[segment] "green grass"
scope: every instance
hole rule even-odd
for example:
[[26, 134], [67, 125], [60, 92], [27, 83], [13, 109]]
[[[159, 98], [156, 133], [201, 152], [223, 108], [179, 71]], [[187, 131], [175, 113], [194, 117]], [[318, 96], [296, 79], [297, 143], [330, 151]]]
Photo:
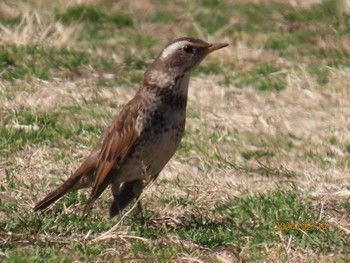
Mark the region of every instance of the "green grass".
[[[26, 145], [45, 144], [53, 147], [61, 145], [63, 140], [70, 140], [79, 142], [79, 135], [90, 133], [94, 135], [100, 133], [100, 127], [85, 125], [84, 126], [80, 120], [76, 120], [72, 115], [70, 120], [66, 118], [69, 116], [63, 116], [58, 113], [37, 112], [35, 113], [27, 111], [23, 111], [19, 112], [15, 112], [14, 116], [10, 116], [7, 122], [9, 126], [0, 126], [0, 149], [9, 154], [15, 150], [23, 149]], [[10, 125], [14, 122], [22, 126], [22, 128]], [[66, 124], [67, 120], [69, 120], [70, 124]]]
[[156, 23], [174, 23], [172, 22], [176, 21], [176, 16], [173, 12], [169, 12], [163, 11], [165, 12], [159, 12], [155, 13], [153, 17], [151, 18], [151, 22]]
[[[206, 209], [201, 212], [195, 210], [191, 213], [184, 215], [176, 225], [158, 224], [152, 223], [152, 218], [156, 218], [156, 213], [149, 211], [145, 214], [147, 224], [142, 227], [138, 224], [138, 216], [136, 212], [124, 222], [131, 226], [128, 234], [145, 238], [149, 241], [130, 241], [135, 258], [157, 258], [161, 260], [170, 260], [175, 258], [178, 253], [193, 252], [191, 248], [180, 246], [169, 246], [168, 241], [163, 237], [169, 235], [174, 236], [185, 242], [199, 245], [211, 250], [215, 250], [227, 247], [232, 247], [249, 249], [249, 260], [256, 260], [265, 258], [267, 251], [280, 241], [280, 234], [285, 238], [293, 237], [292, 245], [296, 248], [311, 249], [318, 253], [329, 253], [347, 249], [348, 237], [341, 231], [333, 228], [328, 224], [326, 230], [320, 229], [308, 230], [304, 232], [300, 230], [286, 230], [279, 233], [275, 230], [277, 222], [318, 222], [320, 204], [312, 204], [307, 193], [302, 194], [298, 189], [291, 190], [281, 189], [252, 195], [243, 193], [224, 204], [219, 204], [210, 209]], [[20, 211], [20, 207], [16, 204], [1, 204], [1, 210], [4, 211], [10, 208], [17, 216], [15, 221], [1, 225], [3, 231], [21, 233], [22, 244], [30, 244], [34, 247], [26, 257], [41, 262], [48, 258], [66, 261], [67, 259], [64, 253], [58, 253], [62, 249], [68, 250], [69, 254], [75, 255], [82, 260], [90, 260], [100, 252], [108, 247], [112, 249], [119, 249], [124, 243], [97, 244], [89, 245], [88, 240], [79, 242], [74, 238], [66, 243], [59, 243], [67, 237], [83, 235], [89, 231], [93, 236], [107, 230], [113, 223], [93, 212], [86, 219], [75, 212], [66, 214], [62, 210], [62, 202], [59, 202], [53, 210], [45, 214], [36, 214]], [[39, 235], [44, 234], [53, 236], [57, 235], [57, 241], [53, 240], [46, 244], [42, 241], [33, 239], [32, 235]], [[162, 200], [167, 204], [174, 207], [183, 206], [187, 199]], [[65, 207], [69, 207], [77, 202], [77, 194], [67, 196], [65, 200]], [[22, 260], [24, 256], [23, 252], [12, 251], [9, 255], [10, 260]], [[11, 242], [4, 242], [3, 249], [10, 250], [18, 245]], [[50, 242], [57, 242], [56, 246], [50, 247]], [[192, 208], [200, 204], [189, 203]], [[12, 236], [13, 242], [16, 240], [16, 236]], [[344, 202], [343, 209], [348, 207]], [[42, 252], [37, 250], [42, 246]], [[111, 258], [107, 254], [105, 259]]]
[[350, 144], [347, 144], [345, 147], [347, 152], [350, 154]]
[[16, 79], [23, 79], [30, 76], [46, 80], [56, 75], [57, 77], [57, 72], [63, 69], [72, 72], [78, 72], [85, 65], [92, 61], [92, 60], [87, 53], [79, 51], [72, 51], [64, 48], [58, 49], [48, 46], [33, 45], [24, 47], [14, 46], [7, 46], [0, 54], [0, 64], [5, 71], [2, 75], [2, 78], [6, 80], [12, 81]]
[[[350, 16], [342, 1], [323, 0], [308, 6], [290, 6], [289, 1], [234, 1], [200, 0], [192, 2], [181, 0], [173, 2], [157, 0], [135, 3], [100, 0], [95, 3], [83, 1], [78, 5], [58, 1], [44, 7], [37, 0], [25, 1], [17, 0], [0, 6], [0, 109], [0, 261], [9, 262], [108, 262], [112, 261], [167, 262], [199, 261], [206, 262], [234, 262], [242, 259], [247, 262], [265, 261], [278, 262], [349, 261], [349, 236], [344, 229], [349, 229], [350, 208], [348, 197], [331, 198], [331, 194], [349, 188], [350, 146], [347, 123], [349, 103], [348, 81], [349, 63], [348, 41]], [[119, 216], [110, 220], [107, 215], [111, 199], [109, 189], [98, 201], [86, 218], [81, 215], [91, 190], [70, 193], [43, 213], [32, 213], [33, 205], [48, 192], [62, 183], [78, 166], [96, 144], [100, 135], [116, 113], [133, 95], [142, 80], [144, 72], [168, 41], [185, 35], [230, 43], [229, 47], [210, 56], [194, 71], [190, 89], [185, 136], [172, 161], [153, 186], [146, 189], [142, 200], [146, 225], [141, 226], [138, 211], [132, 211], [109, 239], [92, 242], [119, 222]], [[295, 230], [275, 231], [277, 222], [320, 222], [327, 222], [327, 230]]]
[[265, 63], [250, 71], [246, 71], [240, 74], [236, 78], [236, 86], [241, 87], [251, 86], [258, 90], [266, 91], [267, 90], [275, 90], [279, 91], [285, 88], [284, 72], [280, 72], [282, 70], [271, 65]]
[[56, 15], [56, 19], [61, 21], [64, 23], [69, 24], [73, 22], [84, 22], [88, 23], [99, 24], [112, 23], [119, 26], [133, 26], [133, 21], [131, 16], [126, 14], [118, 13], [108, 14], [101, 10], [93, 6], [83, 5], [76, 5], [78, 6], [73, 6], [69, 8], [64, 12]]
[[[270, 246], [279, 240], [279, 237], [276, 230], [276, 222], [318, 222], [318, 207], [315, 207], [311, 202], [307, 200], [308, 196], [302, 196], [296, 191], [277, 190], [273, 192], [269, 192], [252, 196], [235, 198], [232, 203], [228, 203], [216, 209], [226, 217], [228, 221], [232, 221], [232, 226], [227, 229], [232, 229], [232, 237], [235, 236], [235, 245], [242, 246], [241, 242], [248, 243], [255, 248], [257, 252], [265, 248], [260, 244]], [[293, 237], [293, 241], [297, 247], [306, 248], [312, 248], [318, 251], [324, 251], [330, 248], [324, 245], [330, 243], [342, 248], [346, 249], [346, 241], [338, 236], [341, 233], [337, 230], [332, 230], [328, 229], [324, 231], [316, 229], [309, 231], [307, 235], [301, 231], [297, 230], [290, 230], [282, 231], [282, 235], [289, 237]], [[228, 242], [234, 238], [227, 238]]]

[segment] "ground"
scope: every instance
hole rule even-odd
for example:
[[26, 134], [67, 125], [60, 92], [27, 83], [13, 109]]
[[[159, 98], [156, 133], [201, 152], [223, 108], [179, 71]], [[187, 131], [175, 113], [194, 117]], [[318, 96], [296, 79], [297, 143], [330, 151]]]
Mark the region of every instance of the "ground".
[[[350, 205], [349, 201], [350, 155], [350, 7], [346, 1], [286, 1], [241, 1], [179, 0], [168, 2], [158, 0], [138, 1], [81, 0], [48, 2], [43, 0], [15, 1], [4, 0], [0, 5], [0, 260], [8, 262], [156, 262], [309, 262], [350, 261]], [[107, 211], [112, 199], [109, 190], [101, 197], [87, 217], [80, 216], [90, 191], [73, 192], [42, 213], [34, 213], [32, 209], [35, 203], [74, 172], [98, 140], [101, 133], [125, 103], [133, 97], [148, 65], [169, 41], [182, 36], [193, 36], [209, 41], [228, 42], [230, 46], [210, 55], [194, 73], [190, 84], [186, 131], [180, 147], [157, 181], [146, 189], [141, 199], [145, 211], [146, 225], [140, 226], [138, 213], [131, 206], [123, 218], [109, 219]]]

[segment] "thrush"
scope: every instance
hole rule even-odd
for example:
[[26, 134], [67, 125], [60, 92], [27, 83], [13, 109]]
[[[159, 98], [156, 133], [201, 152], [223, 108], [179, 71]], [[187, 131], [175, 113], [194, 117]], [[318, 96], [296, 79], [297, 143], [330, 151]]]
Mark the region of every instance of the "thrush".
[[99, 142], [78, 169], [60, 186], [51, 192], [34, 207], [34, 211], [44, 209], [69, 192], [83, 188], [92, 187], [90, 197], [85, 208], [86, 212], [91, 208], [96, 200], [110, 185], [114, 199], [109, 212], [110, 217], [120, 214], [132, 201], [140, 196], [147, 182], [156, 179], [162, 170], [174, 154], [181, 140], [185, 127], [187, 98], [190, 77], [192, 72], [209, 53], [227, 46], [227, 43], [214, 43], [210, 44], [202, 40], [188, 37], [184, 37], [175, 40], [167, 45], [145, 72], [143, 80], [134, 98], [126, 104], [114, 121], [102, 135]]

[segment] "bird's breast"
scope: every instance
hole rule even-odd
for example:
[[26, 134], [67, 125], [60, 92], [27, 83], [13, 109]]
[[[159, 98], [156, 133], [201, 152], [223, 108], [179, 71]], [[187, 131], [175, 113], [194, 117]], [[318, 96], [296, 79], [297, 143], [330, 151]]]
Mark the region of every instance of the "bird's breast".
[[176, 149], [181, 140], [183, 132], [184, 132], [186, 116], [186, 109], [184, 108], [176, 110], [172, 110], [171, 108], [166, 108], [162, 109], [158, 109], [148, 116], [147, 116], [141, 121], [145, 122], [143, 126], [144, 128], [141, 134], [140, 140], [143, 144], [147, 144], [148, 146], [147, 156], [144, 156], [144, 158], [155, 159], [157, 159], [159, 154], [164, 156], [164, 159], [169, 159], [165, 161], [168, 161], [175, 152]]
[[185, 123], [185, 118], [180, 118], [177, 116], [169, 117], [170, 118], [162, 121], [157, 125], [150, 129], [149, 132], [145, 133], [143, 141], [140, 146], [144, 150], [140, 157], [143, 162], [147, 166], [149, 175], [153, 175], [159, 173], [164, 167], [174, 154], [181, 140], [184, 131]]
[[133, 147], [126, 161], [120, 171], [121, 176], [118, 180], [124, 178], [128, 180], [140, 179], [141, 175], [146, 173], [148, 176], [153, 177], [161, 171], [174, 154], [181, 140], [185, 128], [186, 112], [187, 95], [177, 92], [171, 89], [162, 90], [153, 95], [148, 96], [148, 103], [143, 104], [138, 111], [138, 116], [136, 120], [136, 129], [138, 134], [138, 138]]
[[143, 114], [141, 114], [137, 120], [137, 126], [139, 130], [139, 137], [132, 152], [124, 166], [123, 173], [128, 173], [132, 175], [127, 178], [135, 178], [146, 172], [151, 177], [155, 175], [161, 171], [174, 154], [181, 140], [185, 128], [186, 108], [175, 110], [166, 106], [165, 108], [158, 108], [152, 111], [147, 111]]

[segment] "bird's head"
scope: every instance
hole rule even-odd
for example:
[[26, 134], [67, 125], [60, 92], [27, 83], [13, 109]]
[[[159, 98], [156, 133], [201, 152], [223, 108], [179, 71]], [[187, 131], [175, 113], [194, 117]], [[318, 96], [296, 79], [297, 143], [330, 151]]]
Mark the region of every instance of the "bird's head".
[[229, 44], [223, 43], [216, 43], [210, 44], [202, 40], [193, 38], [186, 37], [184, 38], [180, 38], [175, 40], [166, 46], [166, 47], [160, 54], [157, 59], [158, 62], [162, 62], [163, 66], [167, 67], [170, 69], [179, 71], [185, 73], [188, 71], [192, 71], [195, 67], [199, 65], [200, 63], [209, 53], [227, 46]]
[[[191, 73], [200, 63], [206, 56], [214, 51], [229, 46], [225, 43], [208, 43], [202, 40], [188, 37], [182, 37], [184, 38], [179, 38], [173, 41], [166, 46], [158, 56], [153, 63], [146, 72], [145, 77], [150, 77], [154, 82], [154, 77], [157, 77], [166, 79], [166, 75], [170, 79], [180, 75], [186, 75]], [[162, 82], [160, 79], [157, 81]]]

